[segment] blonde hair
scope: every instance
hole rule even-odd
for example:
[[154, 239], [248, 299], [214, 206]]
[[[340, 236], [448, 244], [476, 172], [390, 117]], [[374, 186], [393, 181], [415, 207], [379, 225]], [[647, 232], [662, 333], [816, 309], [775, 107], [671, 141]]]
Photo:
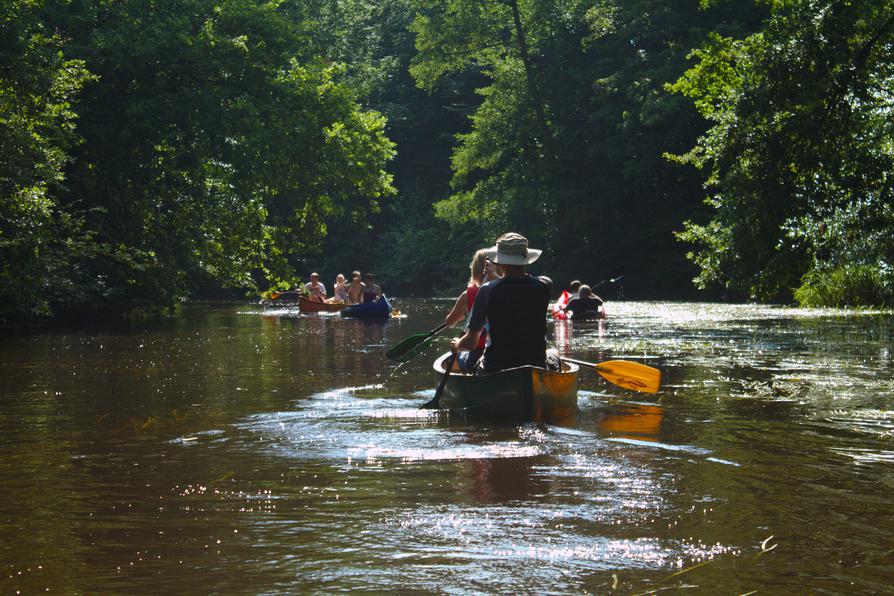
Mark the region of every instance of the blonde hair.
[[470, 273], [469, 284], [480, 285], [484, 273], [488, 254], [486, 249], [479, 249], [474, 255], [470, 264]]

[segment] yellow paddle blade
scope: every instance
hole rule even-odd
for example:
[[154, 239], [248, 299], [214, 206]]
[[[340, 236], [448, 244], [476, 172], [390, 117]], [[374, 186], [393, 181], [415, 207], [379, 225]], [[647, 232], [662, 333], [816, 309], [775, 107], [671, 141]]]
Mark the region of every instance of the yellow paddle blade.
[[635, 362], [620, 360], [614, 360], [595, 364], [594, 368], [604, 379], [616, 385], [639, 392], [655, 393], [660, 389], [661, 371], [655, 368]]

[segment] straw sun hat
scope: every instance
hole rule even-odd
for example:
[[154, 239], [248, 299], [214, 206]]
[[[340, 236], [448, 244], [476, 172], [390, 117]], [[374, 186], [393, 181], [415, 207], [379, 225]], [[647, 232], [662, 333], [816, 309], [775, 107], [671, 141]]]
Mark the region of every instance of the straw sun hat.
[[532, 263], [538, 259], [542, 253], [542, 250], [528, 248], [528, 242], [526, 238], [519, 234], [510, 232], [502, 235], [497, 240], [496, 245], [486, 250], [488, 259], [497, 264], [508, 265], [526, 265]]

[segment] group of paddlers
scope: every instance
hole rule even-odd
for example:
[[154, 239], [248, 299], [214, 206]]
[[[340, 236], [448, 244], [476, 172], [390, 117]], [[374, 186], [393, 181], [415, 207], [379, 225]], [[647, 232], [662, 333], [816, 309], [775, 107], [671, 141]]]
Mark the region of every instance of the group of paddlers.
[[[526, 266], [540, 258], [541, 250], [528, 248], [528, 241], [524, 236], [512, 232], [501, 235], [494, 246], [476, 251], [470, 266], [470, 277], [466, 290], [459, 296], [444, 322], [450, 327], [466, 320], [464, 335], [452, 341], [451, 350], [456, 356], [454, 366], [462, 371], [488, 373], [519, 366], [530, 365], [558, 371], [560, 364], [557, 351], [546, 348], [546, 314], [549, 308], [552, 281], [546, 276], [535, 277], [527, 273]], [[571, 289], [578, 294], [573, 300], [569, 291], [563, 292], [560, 302], [564, 301], [559, 308], [553, 307], [553, 312], [565, 315], [570, 312], [574, 318], [584, 318], [594, 313], [598, 318], [603, 301], [593, 293], [591, 287], [573, 281]]]
[[346, 304], [350, 305], [375, 302], [382, 297], [381, 287], [376, 283], [373, 273], [366, 273], [361, 282], [361, 272], [355, 270], [349, 283], [343, 274], [339, 273], [333, 285], [333, 296], [327, 298], [327, 291], [325, 285], [320, 280], [319, 274], [315, 272], [310, 275], [310, 281], [302, 286], [302, 290], [312, 301], [339, 304]]
[[[465, 320], [464, 335], [451, 341], [451, 351], [456, 355], [454, 367], [462, 371], [486, 373], [527, 365], [556, 370], [560, 368], [558, 351], [546, 347], [546, 314], [551, 311], [554, 318], [600, 318], [604, 316], [604, 302], [586, 285], [574, 280], [554, 305], [549, 305], [553, 282], [546, 276], [531, 276], [525, 268], [540, 257], [542, 250], [529, 248], [527, 239], [519, 234], [511, 232], [501, 235], [493, 247], [477, 250], [470, 264], [470, 278], [467, 286], [445, 318], [445, 325], [452, 327]], [[333, 288], [333, 296], [329, 297], [318, 273], [311, 273], [309, 282], [297, 289], [313, 301], [353, 305], [379, 301], [384, 296], [372, 273], [367, 273], [361, 282], [361, 273], [355, 270], [349, 283], [342, 274], [337, 275]]]

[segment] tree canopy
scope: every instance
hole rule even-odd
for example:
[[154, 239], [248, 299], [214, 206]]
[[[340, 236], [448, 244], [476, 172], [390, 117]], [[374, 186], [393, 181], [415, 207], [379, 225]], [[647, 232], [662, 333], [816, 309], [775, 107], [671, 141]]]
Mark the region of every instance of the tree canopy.
[[[32, 108], [34, 122], [22, 125], [22, 136], [40, 126], [57, 128], [60, 134], [40, 136], [44, 145], [21, 149], [44, 154], [43, 187], [25, 186], [9, 202], [13, 207], [35, 203], [21, 193], [41, 193], [40, 217], [65, 225], [44, 226], [43, 245], [75, 248], [62, 255], [35, 245], [29, 249], [35, 264], [4, 256], [5, 276], [26, 280], [48, 308], [112, 308], [162, 304], [201, 286], [250, 288], [289, 281], [302, 257], [320, 250], [329, 219], [367, 217], [393, 189], [386, 165], [395, 152], [384, 132], [384, 117], [360, 106], [358, 94], [344, 81], [345, 66], [327, 59], [314, 40], [315, 23], [310, 5], [230, 0], [221, 4], [202, 0], [140, 1], [91, 5], [64, 2], [25, 6], [34, 23], [35, 38], [55, 51], [55, 69], [33, 83], [47, 88], [43, 105]], [[28, 76], [33, 70], [20, 57], [29, 58], [34, 44], [24, 42], [4, 59]], [[34, 310], [39, 304], [15, 288], [4, 305], [19, 311]], [[14, 207], [0, 214], [9, 230], [22, 231]], [[15, 96], [0, 120], [7, 126], [18, 124]], [[71, 135], [77, 115], [77, 142], [63, 143], [62, 131]], [[12, 93], [28, 92], [11, 80]], [[43, 30], [59, 32], [47, 40]]]
[[481, 228], [489, 240], [507, 229], [520, 229], [546, 251], [543, 265], [562, 281], [575, 277], [597, 279], [624, 263], [637, 272], [627, 284], [628, 290], [640, 295], [675, 297], [690, 292], [689, 278], [694, 274], [681, 258], [672, 233], [681, 223], [680, 213], [701, 212], [698, 173], [674, 167], [662, 153], [688, 149], [704, 129], [704, 122], [689, 103], [664, 90], [664, 84], [679, 77], [687, 68], [686, 55], [714, 29], [740, 33], [755, 27], [761, 13], [745, 2], [708, 12], [693, 2], [640, 1], [557, 2], [553, 0], [523, 0], [503, 2], [434, 0], [420, 3], [420, 15], [414, 20], [418, 52], [411, 69], [420, 85], [429, 89], [453, 73], [476, 68], [487, 80], [478, 90], [482, 102], [471, 117], [471, 131], [459, 135], [452, 159], [452, 193], [434, 206], [439, 217], [456, 225]]
[[356, 269], [373, 270], [391, 294], [458, 293], [472, 252], [512, 229], [546, 252], [537, 266], [562, 285], [572, 277], [597, 282], [618, 266], [626, 266], [625, 296], [647, 298], [718, 297], [821, 305], [894, 304], [891, 107], [893, 2], [758, 0], [330, 0], [181, 0], [86, 3], [67, 0], [9, 0], [0, 12], [0, 321], [67, 313], [166, 307], [183, 297], [235, 292], [242, 295], [291, 286], [313, 269], [327, 276]]
[[680, 237], [698, 246], [690, 255], [701, 269], [696, 281], [702, 288], [717, 283], [757, 300], [786, 300], [793, 292], [801, 303], [811, 305], [853, 305], [894, 304], [892, 213], [892, 78], [894, 63], [894, 5], [890, 2], [770, 2], [771, 16], [761, 31], [741, 39], [715, 34], [691, 54], [697, 64], [669, 88], [694, 99], [701, 113], [714, 124], [691, 150], [679, 158], [705, 171], [712, 216], [706, 224], [690, 220]]

